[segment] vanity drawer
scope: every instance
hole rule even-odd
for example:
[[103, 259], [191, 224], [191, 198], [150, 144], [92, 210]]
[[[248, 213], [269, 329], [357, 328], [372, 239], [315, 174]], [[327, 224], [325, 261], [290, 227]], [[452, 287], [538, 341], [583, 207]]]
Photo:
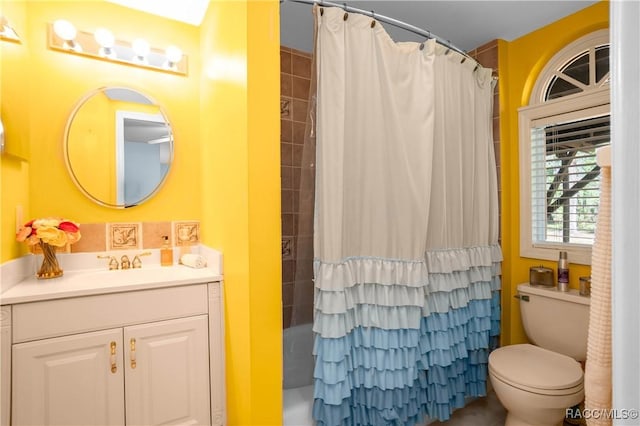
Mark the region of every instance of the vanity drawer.
[[184, 286], [99, 295], [19, 304], [13, 305], [13, 342], [18, 343], [33, 340], [109, 328], [202, 314], [207, 314], [208, 309], [206, 284]]

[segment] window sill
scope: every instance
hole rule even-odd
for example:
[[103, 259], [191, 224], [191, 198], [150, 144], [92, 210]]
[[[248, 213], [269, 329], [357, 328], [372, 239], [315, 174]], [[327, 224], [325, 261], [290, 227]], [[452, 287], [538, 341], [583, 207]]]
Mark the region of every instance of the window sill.
[[545, 260], [556, 261], [558, 260], [560, 251], [566, 251], [568, 256], [569, 263], [574, 264], [591, 265], [591, 246], [590, 246], [555, 244], [538, 244], [528, 245], [529, 244], [520, 246], [520, 255], [521, 257]]

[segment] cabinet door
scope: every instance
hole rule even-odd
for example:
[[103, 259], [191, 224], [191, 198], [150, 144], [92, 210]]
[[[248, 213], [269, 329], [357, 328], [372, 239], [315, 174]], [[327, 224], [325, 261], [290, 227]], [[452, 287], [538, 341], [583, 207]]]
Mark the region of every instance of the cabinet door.
[[126, 408], [127, 424], [136, 425], [199, 424], [210, 424], [209, 396], [208, 320], [206, 315], [198, 316], [128, 327], [124, 328], [124, 343], [127, 350], [125, 356]]
[[17, 425], [124, 425], [124, 386], [122, 368], [122, 329], [116, 329], [41, 340], [13, 345], [12, 408], [12, 424]]

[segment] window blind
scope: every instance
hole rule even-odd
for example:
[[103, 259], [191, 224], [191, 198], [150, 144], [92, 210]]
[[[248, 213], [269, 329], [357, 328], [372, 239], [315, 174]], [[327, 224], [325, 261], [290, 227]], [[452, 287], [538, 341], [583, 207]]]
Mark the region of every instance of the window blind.
[[560, 123], [547, 124], [531, 129], [532, 243], [568, 243], [589, 245], [593, 244], [599, 200], [600, 174], [595, 155], [596, 148], [610, 144], [610, 116], [607, 114], [589, 118]]

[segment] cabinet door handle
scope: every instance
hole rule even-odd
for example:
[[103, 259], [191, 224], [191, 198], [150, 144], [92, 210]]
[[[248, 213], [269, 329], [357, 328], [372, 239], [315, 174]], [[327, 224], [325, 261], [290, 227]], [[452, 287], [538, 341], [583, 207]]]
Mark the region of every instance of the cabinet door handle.
[[130, 364], [132, 369], [135, 369], [137, 364], [136, 361], [136, 339], [131, 337], [130, 342]]
[[110, 354], [111, 372], [116, 374], [117, 370], [116, 349], [116, 343], [117, 342], [113, 341], [110, 344]]

